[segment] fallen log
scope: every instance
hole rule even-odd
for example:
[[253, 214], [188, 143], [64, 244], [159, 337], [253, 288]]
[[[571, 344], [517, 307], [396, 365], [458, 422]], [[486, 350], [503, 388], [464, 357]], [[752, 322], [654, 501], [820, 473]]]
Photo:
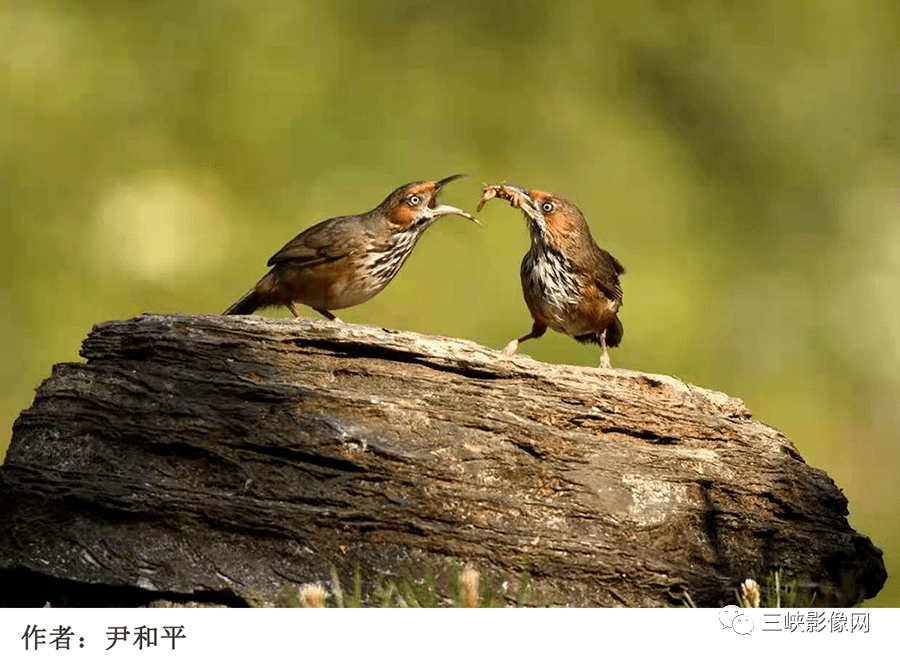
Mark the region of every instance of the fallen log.
[[13, 441], [0, 472], [0, 604], [7, 606], [145, 605], [156, 600], [193, 601], [230, 605], [279, 604], [299, 585], [319, 581], [335, 593], [332, 572], [348, 591], [357, 572], [365, 601], [388, 581], [433, 582], [442, 599], [452, 600], [455, 570], [470, 563], [493, 590], [495, 605], [522, 601], [522, 581], [528, 581], [528, 604], [583, 606], [658, 606], [683, 604], [686, 592], [699, 606], [730, 604], [740, 581], [780, 570], [829, 605], [850, 605], [875, 595], [887, 579], [880, 550], [847, 524], [847, 500], [824, 472], [806, 464], [790, 441], [773, 428], [754, 420], [740, 400], [662, 375], [545, 364], [523, 356], [508, 357], [468, 341], [326, 321], [147, 315], [97, 325], [83, 343], [84, 363], [58, 364], [14, 425]]

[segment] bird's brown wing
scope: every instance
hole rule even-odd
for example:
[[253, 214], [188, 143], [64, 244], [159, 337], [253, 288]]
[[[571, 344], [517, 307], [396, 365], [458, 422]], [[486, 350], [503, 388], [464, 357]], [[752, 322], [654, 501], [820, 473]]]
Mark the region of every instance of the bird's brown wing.
[[357, 250], [364, 241], [365, 230], [360, 225], [359, 216], [346, 216], [329, 219], [309, 228], [295, 237], [269, 259], [266, 266], [271, 266], [288, 261], [304, 266], [313, 266], [345, 257]]
[[618, 275], [625, 273], [623, 265], [611, 254], [595, 245], [592, 254], [592, 269], [598, 289], [611, 299], [617, 301], [621, 304], [623, 300], [623, 293]]

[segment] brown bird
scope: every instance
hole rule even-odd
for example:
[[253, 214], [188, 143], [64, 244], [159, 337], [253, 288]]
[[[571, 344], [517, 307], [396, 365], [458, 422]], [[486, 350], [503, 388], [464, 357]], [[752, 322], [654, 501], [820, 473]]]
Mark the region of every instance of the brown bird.
[[438, 195], [444, 185], [466, 175], [454, 175], [438, 181], [409, 183], [396, 189], [376, 208], [364, 214], [331, 218], [309, 228], [298, 235], [268, 260], [267, 266], [273, 267], [252, 289], [225, 311], [225, 315], [251, 314], [258, 308], [285, 304], [295, 318], [299, 316], [294, 303], [308, 305], [331, 321], [339, 319], [329, 311], [349, 307], [363, 303], [382, 291], [397, 274], [425, 230], [443, 215], [455, 214], [479, 222], [464, 210], [438, 203]]
[[514, 354], [521, 342], [542, 336], [548, 327], [574, 337], [578, 342], [597, 343], [602, 347], [600, 368], [611, 368], [607, 347], [618, 347], [625, 332], [617, 314], [624, 298], [619, 277], [625, 270], [618, 260], [597, 245], [581, 212], [574, 204], [550, 193], [506, 184], [486, 186], [478, 210], [490, 199], [497, 197], [508, 200], [512, 207], [523, 210], [531, 236], [531, 248], [523, 259], [520, 272], [525, 301], [534, 320], [531, 332], [508, 343], [503, 352], [508, 355]]

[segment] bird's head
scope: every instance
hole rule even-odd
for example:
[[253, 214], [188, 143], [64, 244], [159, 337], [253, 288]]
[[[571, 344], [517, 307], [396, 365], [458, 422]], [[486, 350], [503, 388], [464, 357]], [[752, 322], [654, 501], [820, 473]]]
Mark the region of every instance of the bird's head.
[[554, 194], [534, 189], [527, 189], [513, 184], [485, 185], [484, 194], [476, 210], [480, 211], [486, 202], [495, 197], [507, 200], [512, 207], [521, 209], [526, 219], [533, 239], [549, 243], [565, 242], [567, 237], [574, 233], [588, 231], [587, 224], [581, 212], [576, 205]]
[[440, 204], [438, 200], [439, 193], [446, 184], [467, 175], [457, 174], [437, 181], [415, 182], [400, 187], [391, 193], [379, 207], [396, 232], [417, 228], [425, 229], [440, 217], [448, 215], [458, 215], [469, 219], [478, 224], [478, 220], [468, 213], [456, 207]]

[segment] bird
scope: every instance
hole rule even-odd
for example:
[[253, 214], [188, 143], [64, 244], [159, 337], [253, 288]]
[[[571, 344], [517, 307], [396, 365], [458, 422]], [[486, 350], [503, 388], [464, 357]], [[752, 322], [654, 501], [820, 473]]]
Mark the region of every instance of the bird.
[[444, 215], [459, 215], [478, 223], [477, 219], [463, 210], [438, 203], [438, 196], [445, 185], [467, 175], [457, 174], [437, 181], [413, 182], [399, 187], [389, 194], [377, 207], [363, 214], [336, 217], [321, 222], [300, 233], [270, 258], [267, 264], [271, 269], [246, 294], [224, 311], [223, 315], [248, 315], [261, 308], [280, 305], [286, 306], [295, 318], [299, 317], [295, 304], [308, 305], [329, 320], [341, 322], [331, 311], [361, 304], [381, 292], [397, 274], [426, 229]]
[[523, 341], [542, 337], [548, 327], [575, 338], [578, 342], [599, 344], [602, 350], [599, 368], [611, 369], [608, 347], [618, 347], [625, 331], [617, 313], [623, 304], [623, 293], [619, 278], [626, 270], [615, 257], [598, 246], [582, 213], [576, 205], [554, 194], [534, 189], [528, 190], [513, 184], [485, 185], [477, 211], [489, 200], [495, 197], [509, 201], [511, 206], [522, 210], [530, 233], [531, 245], [521, 264], [520, 275], [525, 301], [533, 319], [533, 326], [529, 333], [509, 342], [502, 351], [506, 355], [514, 355]]

